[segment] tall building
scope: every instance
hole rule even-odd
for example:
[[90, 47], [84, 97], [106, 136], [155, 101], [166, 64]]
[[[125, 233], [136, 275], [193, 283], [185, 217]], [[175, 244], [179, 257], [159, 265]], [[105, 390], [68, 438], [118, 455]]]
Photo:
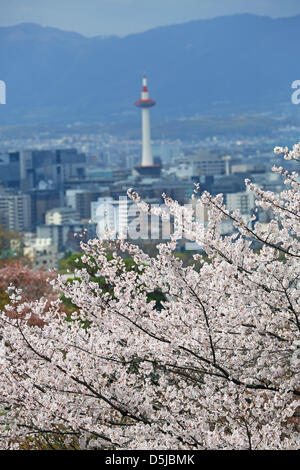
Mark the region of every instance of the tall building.
[[4, 154], [0, 154], [0, 184], [4, 187], [9, 188], [13, 188], [18, 189], [20, 186], [20, 171], [19, 156], [19, 152], [11, 152]]
[[160, 174], [161, 164], [154, 164], [152, 153], [151, 144], [150, 114], [150, 108], [155, 106], [156, 102], [150, 98], [150, 97], [147, 85], [147, 79], [145, 75], [143, 78], [143, 85], [141, 94], [141, 98], [135, 102], [135, 105], [142, 110], [142, 160], [141, 165], [136, 166], [135, 168], [138, 173], [143, 176], [154, 177], [158, 177]]
[[254, 194], [250, 191], [243, 191], [245, 192], [229, 193], [225, 195], [226, 201], [226, 206], [229, 211], [233, 211], [239, 209], [240, 213], [246, 216], [251, 216], [251, 212], [255, 207], [255, 198]]
[[86, 164], [86, 154], [78, 153], [76, 149], [59, 149], [57, 150], [25, 150], [0, 154], [0, 182], [4, 187], [20, 189], [24, 191], [28, 191], [35, 188], [42, 189], [46, 187], [50, 188], [62, 189], [66, 183], [72, 183], [81, 180], [85, 178]]
[[29, 192], [31, 198], [32, 204], [32, 224], [34, 229], [38, 225], [45, 223], [45, 215], [48, 210], [55, 208], [60, 206], [61, 201], [60, 192], [54, 189], [48, 189], [42, 190], [34, 189]]
[[27, 231], [31, 230], [32, 223], [31, 212], [31, 201], [30, 196], [21, 192], [12, 193], [4, 192], [0, 194], [0, 222], [3, 226], [9, 230], [14, 230], [20, 232]]
[[101, 194], [100, 190], [98, 191], [94, 191], [86, 189], [80, 188], [75, 189], [66, 189], [66, 203], [68, 207], [70, 207], [78, 212], [80, 219], [91, 219], [91, 202], [96, 201]]

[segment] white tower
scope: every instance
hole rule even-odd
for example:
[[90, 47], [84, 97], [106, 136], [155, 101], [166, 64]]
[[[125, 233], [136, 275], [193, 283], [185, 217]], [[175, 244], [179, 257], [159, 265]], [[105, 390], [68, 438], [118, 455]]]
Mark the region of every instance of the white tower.
[[156, 104], [154, 100], [150, 99], [150, 98], [147, 86], [147, 79], [145, 75], [143, 78], [143, 86], [140, 100], [136, 101], [135, 105], [142, 109], [142, 162], [141, 167], [153, 167], [153, 160], [151, 146], [150, 120], [150, 108]]
[[226, 155], [221, 158], [225, 161], [225, 173], [226, 175], [230, 175], [230, 167], [229, 163], [231, 159], [231, 156], [230, 155]]

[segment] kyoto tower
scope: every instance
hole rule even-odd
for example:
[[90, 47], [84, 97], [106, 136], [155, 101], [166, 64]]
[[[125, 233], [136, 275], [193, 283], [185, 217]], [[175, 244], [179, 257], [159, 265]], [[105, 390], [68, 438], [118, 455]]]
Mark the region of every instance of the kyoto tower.
[[145, 75], [143, 77], [143, 86], [141, 94], [141, 98], [137, 101], [135, 103], [136, 106], [142, 109], [142, 164], [135, 167], [139, 174], [145, 176], [156, 177], [160, 175], [161, 164], [154, 164], [153, 161], [151, 146], [150, 118], [150, 108], [155, 106], [156, 102], [150, 98], [147, 86], [147, 79]]

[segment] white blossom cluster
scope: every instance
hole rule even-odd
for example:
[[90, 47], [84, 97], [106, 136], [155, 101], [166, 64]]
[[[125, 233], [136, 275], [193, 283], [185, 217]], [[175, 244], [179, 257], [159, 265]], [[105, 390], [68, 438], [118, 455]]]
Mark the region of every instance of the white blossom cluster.
[[[77, 308], [67, 322], [59, 301], [52, 302], [45, 314], [45, 301], [41, 300], [25, 306], [13, 299], [10, 307], [18, 310], [21, 318], [11, 319], [2, 311], [0, 319], [1, 349], [0, 369], [1, 383], [0, 437], [1, 449], [18, 448], [27, 439], [55, 437], [62, 447], [76, 443], [82, 448], [119, 449], [299, 449], [299, 424], [297, 416], [300, 396], [299, 365], [300, 340], [299, 293], [300, 259], [300, 203], [298, 175], [276, 168], [285, 180], [286, 190], [279, 195], [263, 191], [247, 180], [248, 189], [254, 192], [259, 207], [273, 211], [273, 221], [266, 227], [257, 222], [250, 229], [237, 211], [229, 214], [220, 195], [213, 197], [205, 192], [201, 197], [201, 203], [208, 207], [209, 221], [206, 231], [194, 220], [192, 211], [165, 196], [165, 203], [177, 222], [171, 242], [159, 245], [157, 257], [149, 257], [141, 249], [122, 240], [109, 244], [114, 256], [107, 258], [107, 243], [95, 239], [81, 245], [85, 253], [83, 260], [108, 286], [106, 292], [97, 281], [92, 283], [88, 268], [78, 269], [72, 284], [59, 277], [54, 283]], [[195, 265], [186, 268], [174, 254], [179, 233], [203, 247], [203, 254], [195, 255]], [[29, 326], [21, 314], [25, 308], [31, 314], [43, 316], [44, 326]], [[234, 235], [222, 237], [220, 233], [221, 220], [230, 217], [236, 229]], [[159, 309], [155, 300], [149, 301], [149, 293], [160, 291], [165, 298]], [[130, 195], [143, 210], [152, 211], [135, 192]], [[129, 256], [136, 262], [136, 269], [127, 270], [123, 255]], [[260, 243], [260, 250], [252, 250], [252, 240]]]
[[284, 158], [287, 160], [294, 160], [299, 161], [300, 159], [300, 143], [298, 143], [293, 146], [292, 150], [289, 150], [288, 147], [282, 147], [278, 146], [274, 148], [274, 153], [278, 155], [283, 154], [284, 154]]

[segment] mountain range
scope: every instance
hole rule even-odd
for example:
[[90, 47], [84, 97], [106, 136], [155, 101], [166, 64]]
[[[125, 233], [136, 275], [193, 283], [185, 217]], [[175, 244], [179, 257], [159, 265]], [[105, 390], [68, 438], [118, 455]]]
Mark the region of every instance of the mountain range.
[[140, 93], [142, 76], [145, 70], [148, 76], [150, 92], [157, 105], [153, 110], [153, 120], [174, 119], [189, 116], [216, 116], [242, 113], [275, 112], [295, 108], [291, 104], [291, 83], [300, 78], [299, 62], [300, 26], [300, 16], [275, 19], [247, 14], [241, 14], [156, 28], [145, 32], [124, 37], [98, 37], [88, 38], [79, 34], [27, 23], [9, 27], [0, 27], [0, 79], [6, 82], [6, 105], [0, 105], [0, 125], [38, 122], [43, 123], [90, 122], [113, 122], [138, 119], [140, 115], [133, 105]]

